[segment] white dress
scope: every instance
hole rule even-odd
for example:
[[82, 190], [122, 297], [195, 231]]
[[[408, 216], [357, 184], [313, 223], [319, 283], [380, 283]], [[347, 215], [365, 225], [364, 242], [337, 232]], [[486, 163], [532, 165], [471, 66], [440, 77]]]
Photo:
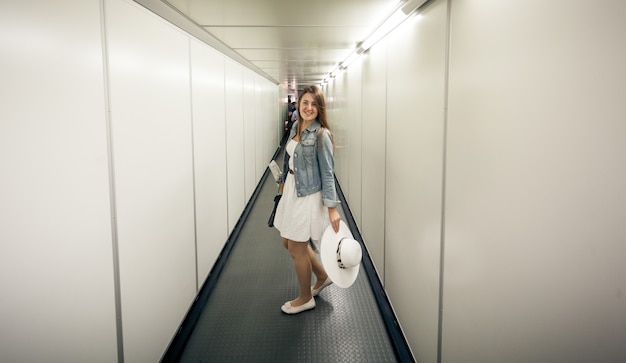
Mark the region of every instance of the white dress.
[[[309, 239], [316, 241], [320, 240], [324, 231], [330, 224], [328, 213], [328, 208], [323, 205], [321, 191], [302, 197], [298, 197], [295, 182], [295, 176], [288, 172], [284, 182], [283, 194], [277, 208], [275, 216], [274, 225], [280, 232], [281, 237], [294, 241], [301, 242], [308, 242]], [[286, 144], [286, 152], [290, 155], [289, 168], [293, 171], [293, 154], [298, 143], [292, 139]]]

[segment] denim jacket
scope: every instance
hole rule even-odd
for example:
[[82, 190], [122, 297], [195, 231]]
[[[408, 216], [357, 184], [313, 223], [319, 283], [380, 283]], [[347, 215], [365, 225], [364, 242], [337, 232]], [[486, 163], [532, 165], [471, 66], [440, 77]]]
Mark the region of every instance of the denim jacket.
[[[333, 147], [330, 132], [326, 130], [318, 135], [318, 129], [322, 127], [318, 120], [314, 120], [308, 128], [304, 130], [294, 152], [294, 174], [296, 185], [296, 189], [298, 197], [309, 195], [322, 190], [322, 199], [324, 206], [331, 208], [336, 207], [341, 203], [338, 201], [334, 175], [334, 170]], [[289, 170], [289, 154], [285, 151], [283, 169], [283, 175], [286, 176]], [[299, 122], [295, 122], [292, 127], [288, 140], [291, 140], [296, 134]]]

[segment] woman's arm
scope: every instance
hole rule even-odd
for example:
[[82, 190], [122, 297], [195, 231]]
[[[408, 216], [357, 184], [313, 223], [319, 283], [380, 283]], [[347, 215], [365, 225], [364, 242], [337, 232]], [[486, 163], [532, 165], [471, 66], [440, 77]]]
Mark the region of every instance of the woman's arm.
[[317, 155], [319, 167], [323, 202], [326, 207], [337, 207], [339, 204], [335, 183], [334, 173], [334, 169], [333, 146], [330, 133], [327, 129], [322, 129], [321, 135], [318, 136], [317, 149]]
[[328, 209], [330, 222], [336, 234], [339, 231], [341, 218], [336, 208], [332, 207]]
[[340, 204], [338, 200], [334, 175], [334, 167], [333, 146], [329, 130], [322, 129], [322, 133], [318, 139], [318, 160], [320, 171], [320, 175], [322, 186], [322, 197], [324, 205], [328, 207], [329, 218], [334, 231], [337, 233], [339, 230], [341, 217], [336, 207]]

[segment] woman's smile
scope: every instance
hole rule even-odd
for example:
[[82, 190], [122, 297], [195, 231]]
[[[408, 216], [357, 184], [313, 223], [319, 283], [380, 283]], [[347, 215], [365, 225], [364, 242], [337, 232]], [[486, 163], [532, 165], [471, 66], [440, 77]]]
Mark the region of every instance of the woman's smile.
[[312, 121], [316, 119], [318, 114], [318, 109], [313, 97], [310, 93], [306, 93], [301, 97], [299, 111], [300, 109], [300, 117], [302, 117], [303, 121]]

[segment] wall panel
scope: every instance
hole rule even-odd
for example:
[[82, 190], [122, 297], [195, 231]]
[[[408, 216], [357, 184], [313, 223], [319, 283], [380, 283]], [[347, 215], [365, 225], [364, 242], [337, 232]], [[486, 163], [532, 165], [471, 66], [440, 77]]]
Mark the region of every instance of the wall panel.
[[[261, 81], [263, 94], [259, 99], [260, 99], [262, 103], [263, 117], [262, 121], [266, 130], [262, 140], [264, 147], [260, 154], [273, 156], [279, 146], [283, 131], [283, 127], [276, 127], [277, 122], [282, 124], [282, 118], [279, 113], [279, 108], [276, 100], [280, 99], [278, 87], [272, 83], [260, 78], [263, 82]], [[264, 173], [268, 160], [267, 156], [263, 156], [263, 162], [262, 167]]]
[[255, 96], [250, 102], [256, 115], [256, 120], [254, 124], [250, 126], [254, 133], [256, 149], [255, 154], [255, 172], [257, 184], [265, 171], [270, 160], [279, 146], [280, 140], [277, 136], [276, 129], [277, 122], [281, 121], [278, 115], [278, 107], [277, 103], [278, 97], [277, 87], [259, 75], [255, 74]]
[[362, 167], [361, 222], [360, 226], [362, 235], [382, 281], [385, 277], [384, 271], [385, 257], [384, 253], [385, 213], [385, 169], [386, 144], [387, 80], [387, 47], [385, 42], [383, 41], [365, 55], [363, 60], [362, 103]]
[[[348, 186], [349, 170], [349, 159], [346, 146], [349, 145], [349, 127], [347, 113], [347, 96], [346, 92], [347, 82], [347, 73], [341, 72], [333, 79], [332, 79], [328, 86], [332, 99], [331, 111], [328, 115], [330, 124], [334, 134], [336, 146], [334, 151], [335, 167], [335, 174], [341, 185]], [[329, 95], [324, 95], [328, 99]]]
[[195, 198], [198, 276], [198, 284], [201, 286], [221, 251], [227, 239], [229, 231], [227, 213], [227, 186], [226, 163], [226, 138], [224, 80], [224, 56], [206, 45], [192, 38], [191, 45], [192, 87], [194, 154]]
[[1, 2], [0, 7], [0, 138], [0, 255], [0, 362], [111, 362], [117, 359], [111, 223], [100, 16], [98, 1], [66, 1]]
[[193, 191], [192, 136], [189, 53], [189, 38], [177, 29], [136, 4], [122, 0], [108, 0], [106, 4], [106, 23], [109, 57], [110, 97], [120, 264], [121, 295], [125, 360], [130, 361], [157, 361], [175, 332], [196, 292], [195, 249]]
[[625, 278], [626, 226], [623, 222], [626, 211], [626, 125], [621, 104], [626, 97], [626, 48], [624, 44], [626, 2], [604, 1], [589, 4], [566, 1], [513, 1], [498, 3], [490, 1], [452, 2], [449, 120], [449, 158], [446, 215], [446, 279], [443, 330], [443, 362], [489, 362], [614, 362], [626, 360], [626, 350], [622, 342], [626, 332]]
[[229, 233], [232, 231], [241, 214], [246, 202], [245, 195], [245, 142], [244, 115], [243, 110], [244, 106], [243, 91], [243, 67], [239, 64], [227, 58], [225, 59], [225, 89], [226, 123], [227, 160], [228, 192], [228, 215]]
[[360, 58], [349, 66], [346, 72], [347, 76], [347, 93], [346, 104], [343, 123], [345, 123], [344, 138], [346, 144], [342, 145], [346, 150], [346, 155], [348, 162], [347, 178], [342, 185], [352, 213], [357, 223], [361, 224], [362, 172], [362, 116], [361, 112], [362, 106], [362, 58]]
[[255, 146], [254, 161], [254, 173], [258, 182], [269, 162], [268, 154], [270, 154], [268, 147], [274, 133], [267, 129], [272, 126], [267, 123], [268, 117], [266, 112], [267, 108], [267, 93], [266, 88], [259, 75], [254, 74], [254, 97], [248, 102], [253, 109], [256, 116], [256, 120], [250, 127], [253, 133], [253, 137]]
[[255, 91], [255, 79], [254, 74], [251, 70], [243, 69], [243, 92], [242, 97], [239, 103], [243, 113], [243, 131], [242, 136], [244, 144], [244, 177], [245, 191], [244, 198], [247, 203], [259, 181], [256, 174], [256, 156], [257, 152], [256, 137], [259, 115], [258, 109], [254, 108], [256, 92]]
[[418, 361], [435, 362], [437, 357], [439, 302], [439, 278], [442, 214], [443, 170], [444, 100], [447, 8], [444, 0], [432, 4], [416, 18], [409, 19], [388, 37], [387, 88], [387, 140], [386, 171], [385, 286], [415, 355]]

